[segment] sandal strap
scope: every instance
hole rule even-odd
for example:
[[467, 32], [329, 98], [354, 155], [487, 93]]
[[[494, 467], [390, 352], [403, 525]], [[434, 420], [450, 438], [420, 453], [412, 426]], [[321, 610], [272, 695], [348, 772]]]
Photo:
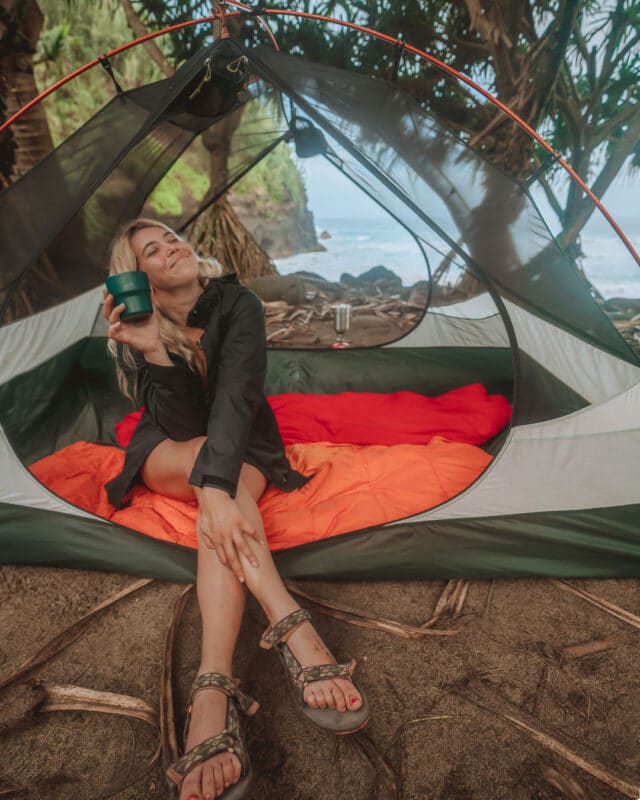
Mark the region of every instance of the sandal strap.
[[235, 751], [238, 746], [238, 742], [225, 730], [220, 734], [206, 739], [173, 763], [167, 770], [167, 776], [175, 783], [179, 785], [186, 775], [186, 774], [205, 761], [222, 752]]
[[305, 686], [309, 683], [336, 677], [350, 678], [356, 663], [353, 661], [349, 663], [337, 664], [328, 664], [312, 666], [301, 669], [296, 678], [296, 680], [301, 682]]
[[267, 629], [263, 635], [260, 642], [260, 646], [266, 649], [270, 648], [274, 645], [279, 643], [284, 636], [295, 627], [302, 623], [311, 619], [311, 614], [306, 609], [298, 609], [288, 615], [271, 627]]
[[212, 688], [220, 690], [230, 698], [236, 700], [241, 710], [250, 717], [258, 710], [259, 705], [256, 701], [243, 691], [239, 687], [236, 682], [224, 674], [211, 672], [199, 675], [195, 680], [191, 688], [190, 701], [190, 705], [198, 692], [207, 689]]

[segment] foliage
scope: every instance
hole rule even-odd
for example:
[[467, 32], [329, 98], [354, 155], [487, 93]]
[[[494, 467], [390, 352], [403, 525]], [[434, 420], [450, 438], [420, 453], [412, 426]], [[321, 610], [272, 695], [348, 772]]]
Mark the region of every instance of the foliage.
[[[405, 40], [473, 78], [537, 129], [592, 187], [601, 196], [625, 163], [640, 166], [640, 0], [484, 0], [349, 0], [274, 0], [269, 7], [322, 14], [353, 22]], [[405, 51], [398, 65], [397, 80], [424, 108], [506, 171], [524, 178], [545, 163], [549, 167], [541, 183], [564, 231], [564, 245], [572, 244], [594, 208], [575, 184], [566, 182], [544, 151], [484, 98]], [[39, 76], [55, 77], [57, 65], [81, 62], [91, 41], [91, 55], [131, 36], [117, 0], [75, 0], [66, 4], [42, 0], [48, 27], [41, 49]], [[282, 49], [313, 60], [383, 78], [393, 77], [398, 48], [351, 29], [285, 15], [267, 17]], [[212, 14], [211, 0], [133, 0], [136, 11], [149, 30]], [[72, 94], [58, 93], [60, 124], [52, 126], [58, 140], [95, 109], [95, 77], [86, 92], [76, 82]], [[176, 65], [212, 39], [212, 23], [188, 27], [157, 42]], [[150, 61], [137, 56], [116, 66], [129, 77], [128, 86], [148, 79], [155, 69]], [[259, 25], [247, 16], [229, 21], [233, 35], [249, 44], [266, 38]], [[279, 176], [272, 192], [284, 196], [288, 178], [284, 162], [275, 170], [267, 159], [255, 175]], [[107, 76], [102, 75], [102, 94], [113, 92]]]
[[206, 170], [202, 170], [202, 166], [206, 161], [206, 157], [200, 148], [190, 148], [190, 151], [177, 161], [151, 194], [148, 201], [156, 216], [181, 218], [185, 212], [183, 205], [183, 198], [187, 199], [190, 204], [194, 202], [199, 203], [203, 200], [210, 185]]
[[[304, 201], [304, 185], [301, 174], [301, 165], [295, 160], [289, 145], [282, 143], [265, 158], [252, 168], [248, 174], [234, 186], [234, 192], [239, 195], [251, 195], [268, 199], [273, 205], [302, 205]], [[265, 142], [271, 141], [270, 131], [281, 127], [279, 110], [274, 102], [253, 101], [247, 108], [243, 114], [240, 125], [235, 135], [229, 162], [229, 170], [231, 174], [238, 168], [243, 166], [246, 159], [245, 142], [249, 139], [256, 142], [260, 141], [261, 133], [265, 133]]]
[[[36, 80], [42, 90], [97, 55], [130, 40], [132, 36], [118, 0], [74, 0], [68, 3], [61, 3], [57, 0], [38, 0], [45, 17], [45, 27], [41, 33], [35, 67]], [[46, 100], [45, 104], [53, 138], [56, 144], [65, 139], [111, 98], [115, 95], [115, 86], [104, 70], [96, 67], [61, 88]], [[134, 48], [111, 60], [115, 74], [124, 89], [162, 78], [159, 70], [140, 48]]]

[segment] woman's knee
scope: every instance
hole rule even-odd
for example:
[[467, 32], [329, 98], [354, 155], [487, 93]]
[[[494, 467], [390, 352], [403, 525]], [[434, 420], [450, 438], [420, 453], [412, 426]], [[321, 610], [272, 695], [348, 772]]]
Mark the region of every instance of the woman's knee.
[[156, 446], [144, 462], [141, 472], [143, 482], [149, 489], [174, 497], [187, 499], [193, 496], [193, 488], [187, 483], [199, 451], [207, 437], [199, 437], [183, 442], [166, 439]]

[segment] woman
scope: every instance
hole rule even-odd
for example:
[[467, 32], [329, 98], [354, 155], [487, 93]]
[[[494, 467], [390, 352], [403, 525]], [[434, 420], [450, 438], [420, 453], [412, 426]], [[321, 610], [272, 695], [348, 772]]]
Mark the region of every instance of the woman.
[[215, 797], [234, 800], [245, 795], [250, 781], [250, 766], [240, 738], [236, 705], [251, 715], [258, 706], [231, 681], [233, 653], [245, 605], [246, 587], [255, 595], [270, 623], [260, 643], [262, 647], [275, 647], [290, 678], [301, 710], [318, 726], [336, 733], [351, 733], [368, 721], [367, 703], [350, 679], [356, 662], [339, 666], [284, 585], [269, 552], [257, 503], [269, 481], [286, 492], [302, 487], [308, 479], [290, 468], [273, 414], [263, 394], [266, 365], [266, 349], [263, 310], [259, 298], [238, 283], [236, 276], [222, 276], [218, 262], [203, 260], [168, 227], [152, 220], [137, 219], [127, 225], [112, 246], [110, 274], [137, 269], [148, 273], [155, 313], [146, 320], [130, 323], [119, 319], [125, 305], [114, 306], [113, 297], [105, 291], [104, 314], [109, 323], [109, 346], [117, 361], [120, 384], [126, 394], [144, 403], [145, 411], [127, 450], [123, 472], [106, 486], [111, 502], [119, 508], [136, 482], [142, 481], [149, 489], [178, 499], [197, 500], [198, 573], [197, 592], [202, 619], [202, 650], [198, 674], [192, 690], [184, 757], [167, 770], [168, 778], [180, 787], [180, 800], [208, 800]]

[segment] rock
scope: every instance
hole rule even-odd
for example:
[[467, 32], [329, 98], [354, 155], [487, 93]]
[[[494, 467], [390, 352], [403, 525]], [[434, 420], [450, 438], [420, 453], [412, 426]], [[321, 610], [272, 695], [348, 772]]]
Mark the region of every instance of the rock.
[[378, 265], [359, 275], [358, 280], [362, 282], [377, 284], [383, 283], [388, 284], [402, 284], [401, 278], [397, 276], [394, 272], [388, 269], [382, 265]]
[[399, 292], [402, 288], [402, 279], [390, 270], [383, 266], [379, 265], [368, 270], [356, 277], [349, 273], [343, 273], [340, 278], [340, 283], [347, 288], [356, 288], [365, 289], [368, 287], [370, 292], [382, 294], [390, 294]]
[[300, 206], [289, 203], [277, 207], [265, 197], [237, 195], [231, 193], [230, 201], [239, 218], [259, 245], [273, 258], [282, 258], [302, 252], [325, 251], [324, 247], [317, 241], [313, 213], [305, 206]]
[[601, 308], [611, 317], [617, 319], [629, 319], [640, 313], [640, 299], [619, 297], [610, 298], [601, 303]]
[[319, 238], [323, 240], [327, 240], [332, 238], [331, 234], [325, 229], [320, 234]]
[[349, 273], [342, 273], [339, 280], [340, 284], [346, 287], [352, 288], [356, 288], [360, 286], [360, 283], [359, 279]]

